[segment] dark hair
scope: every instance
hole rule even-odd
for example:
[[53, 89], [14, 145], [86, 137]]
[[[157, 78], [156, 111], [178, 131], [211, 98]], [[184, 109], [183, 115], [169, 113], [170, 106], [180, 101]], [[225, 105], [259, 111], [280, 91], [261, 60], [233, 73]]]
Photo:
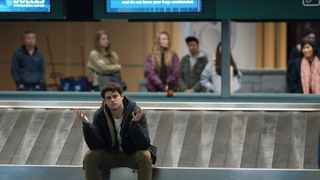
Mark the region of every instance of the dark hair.
[[316, 36], [316, 30], [312, 28], [307, 28], [305, 29], [304, 30], [304, 31], [302, 35], [304, 37], [308, 36], [310, 34], [315, 34]]
[[195, 37], [194, 36], [190, 36], [186, 38], [185, 41], [188, 45], [189, 42], [197, 42], [195, 43], [199, 44], [199, 40]]
[[28, 30], [24, 32], [21, 36], [22, 39], [24, 39], [27, 34], [32, 34], [36, 35], [36, 33], [35, 32], [31, 30]]
[[36, 34], [34, 31], [30, 30], [26, 30], [23, 34], [23, 35], [30, 34]]
[[313, 55], [316, 56], [318, 51], [318, 48], [314, 40], [303, 40], [301, 46], [301, 53], [303, 54], [302, 50], [305, 45], [308, 44], [313, 48]]
[[104, 97], [106, 92], [110, 91], [113, 92], [118, 92], [121, 96], [123, 93], [123, 89], [119, 83], [113, 82], [109, 82], [102, 88], [104, 89], [102, 89], [100, 94], [102, 98], [106, 98]]
[[[221, 75], [221, 70], [222, 62], [221, 64], [222, 58], [222, 54], [220, 50], [220, 47], [222, 50], [222, 44], [220, 41], [218, 45], [217, 44], [216, 53], [216, 57], [215, 61], [216, 69], [217, 74]], [[230, 64], [233, 68], [233, 73], [235, 76], [238, 75], [238, 70], [233, 58], [231, 54], [230, 55]]]
[[37, 34], [35, 32], [31, 30], [29, 30], [25, 31], [22, 35], [23, 37], [27, 35], [28, 34], [35, 34], [33, 35]]

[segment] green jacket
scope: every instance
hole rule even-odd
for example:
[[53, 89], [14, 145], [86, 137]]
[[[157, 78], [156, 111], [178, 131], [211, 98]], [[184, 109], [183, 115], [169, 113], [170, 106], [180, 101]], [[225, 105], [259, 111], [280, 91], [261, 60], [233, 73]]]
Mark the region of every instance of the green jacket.
[[190, 58], [190, 54], [186, 55], [181, 59], [180, 66], [179, 85], [179, 91], [184, 91], [188, 89], [193, 89], [194, 92], [204, 92], [205, 88], [201, 85], [200, 80], [201, 74], [203, 70], [208, 62], [208, 60], [206, 56], [201, 53], [197, 56], [197, 60], [194, 66], [191, 71]]

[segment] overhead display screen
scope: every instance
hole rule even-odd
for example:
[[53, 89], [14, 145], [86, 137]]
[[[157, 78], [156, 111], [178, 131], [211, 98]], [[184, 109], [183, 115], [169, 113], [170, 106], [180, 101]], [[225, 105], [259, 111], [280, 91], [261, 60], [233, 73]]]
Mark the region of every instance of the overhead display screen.
[[320, 0], [215, 0], [216, 6], [216, 17], [219, 19], [229, 19], [238, 20], [236, 19], [245, 20], [287, 20], [294, 19], [292, 20], [307, 19], [319, 19], [320, 15], [319, 16], [320, 4]]
[[202, 0], [106, 0], [106, 13], [201, 13], [202, 11]]
[[18, 13], [50, 13], [51, 11], [51, 1], [49, 0], [0, 0], [0, 12], [3, 13], [11, 13], [9, 12]]

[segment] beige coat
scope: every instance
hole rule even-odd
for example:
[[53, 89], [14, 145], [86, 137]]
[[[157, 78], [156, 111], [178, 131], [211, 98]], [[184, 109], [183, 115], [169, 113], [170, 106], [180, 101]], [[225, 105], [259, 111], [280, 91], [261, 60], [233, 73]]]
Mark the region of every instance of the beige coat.
[[[99, 75], [101, 75], [107, 73], [112, 73], [116, 71], [119, 71], [118, 56], [113, 50], [112, 55], [112, 57], [111, 58], [107, 57], [107, 53], [102, 54], [96, 50], [92, 50], [89, 55], [87, 66], [87, 67], [89, 71], [93, 86], [97, 86], [98, 84]], [[106, 63], [104, 64], [99, 63], [99, 60], [102, 60]]]

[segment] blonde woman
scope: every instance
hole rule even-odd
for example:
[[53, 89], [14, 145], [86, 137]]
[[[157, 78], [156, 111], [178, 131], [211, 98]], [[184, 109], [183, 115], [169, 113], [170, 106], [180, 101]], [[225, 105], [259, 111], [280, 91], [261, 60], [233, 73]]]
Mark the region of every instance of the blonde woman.
[[178, 55], [174, 52], [170, 50], [170, 43], [169, 34], [166, 32], [160, 32], [157, 36], [151, 53], [147, 57], [145, 68], [146, 87], [149, 92], [162, 92], [167, 90], [170, 85], [175, 91], [178, 87], [179, 69], [179, 60]]
[[95, 38], [94, 48], [90, 53], [87, 65], [91, 78], [93, 86], [93, 89], [97, 90], [102, 89], [107, 82], [117, 82], [121, 84], [121, 76], [120, 74], [121, 66], [118, 62], [118, 56], [115, 51], [112, 50], [111, 45], [108, 34], [105, 31], [101, 30], [96, 33]]

